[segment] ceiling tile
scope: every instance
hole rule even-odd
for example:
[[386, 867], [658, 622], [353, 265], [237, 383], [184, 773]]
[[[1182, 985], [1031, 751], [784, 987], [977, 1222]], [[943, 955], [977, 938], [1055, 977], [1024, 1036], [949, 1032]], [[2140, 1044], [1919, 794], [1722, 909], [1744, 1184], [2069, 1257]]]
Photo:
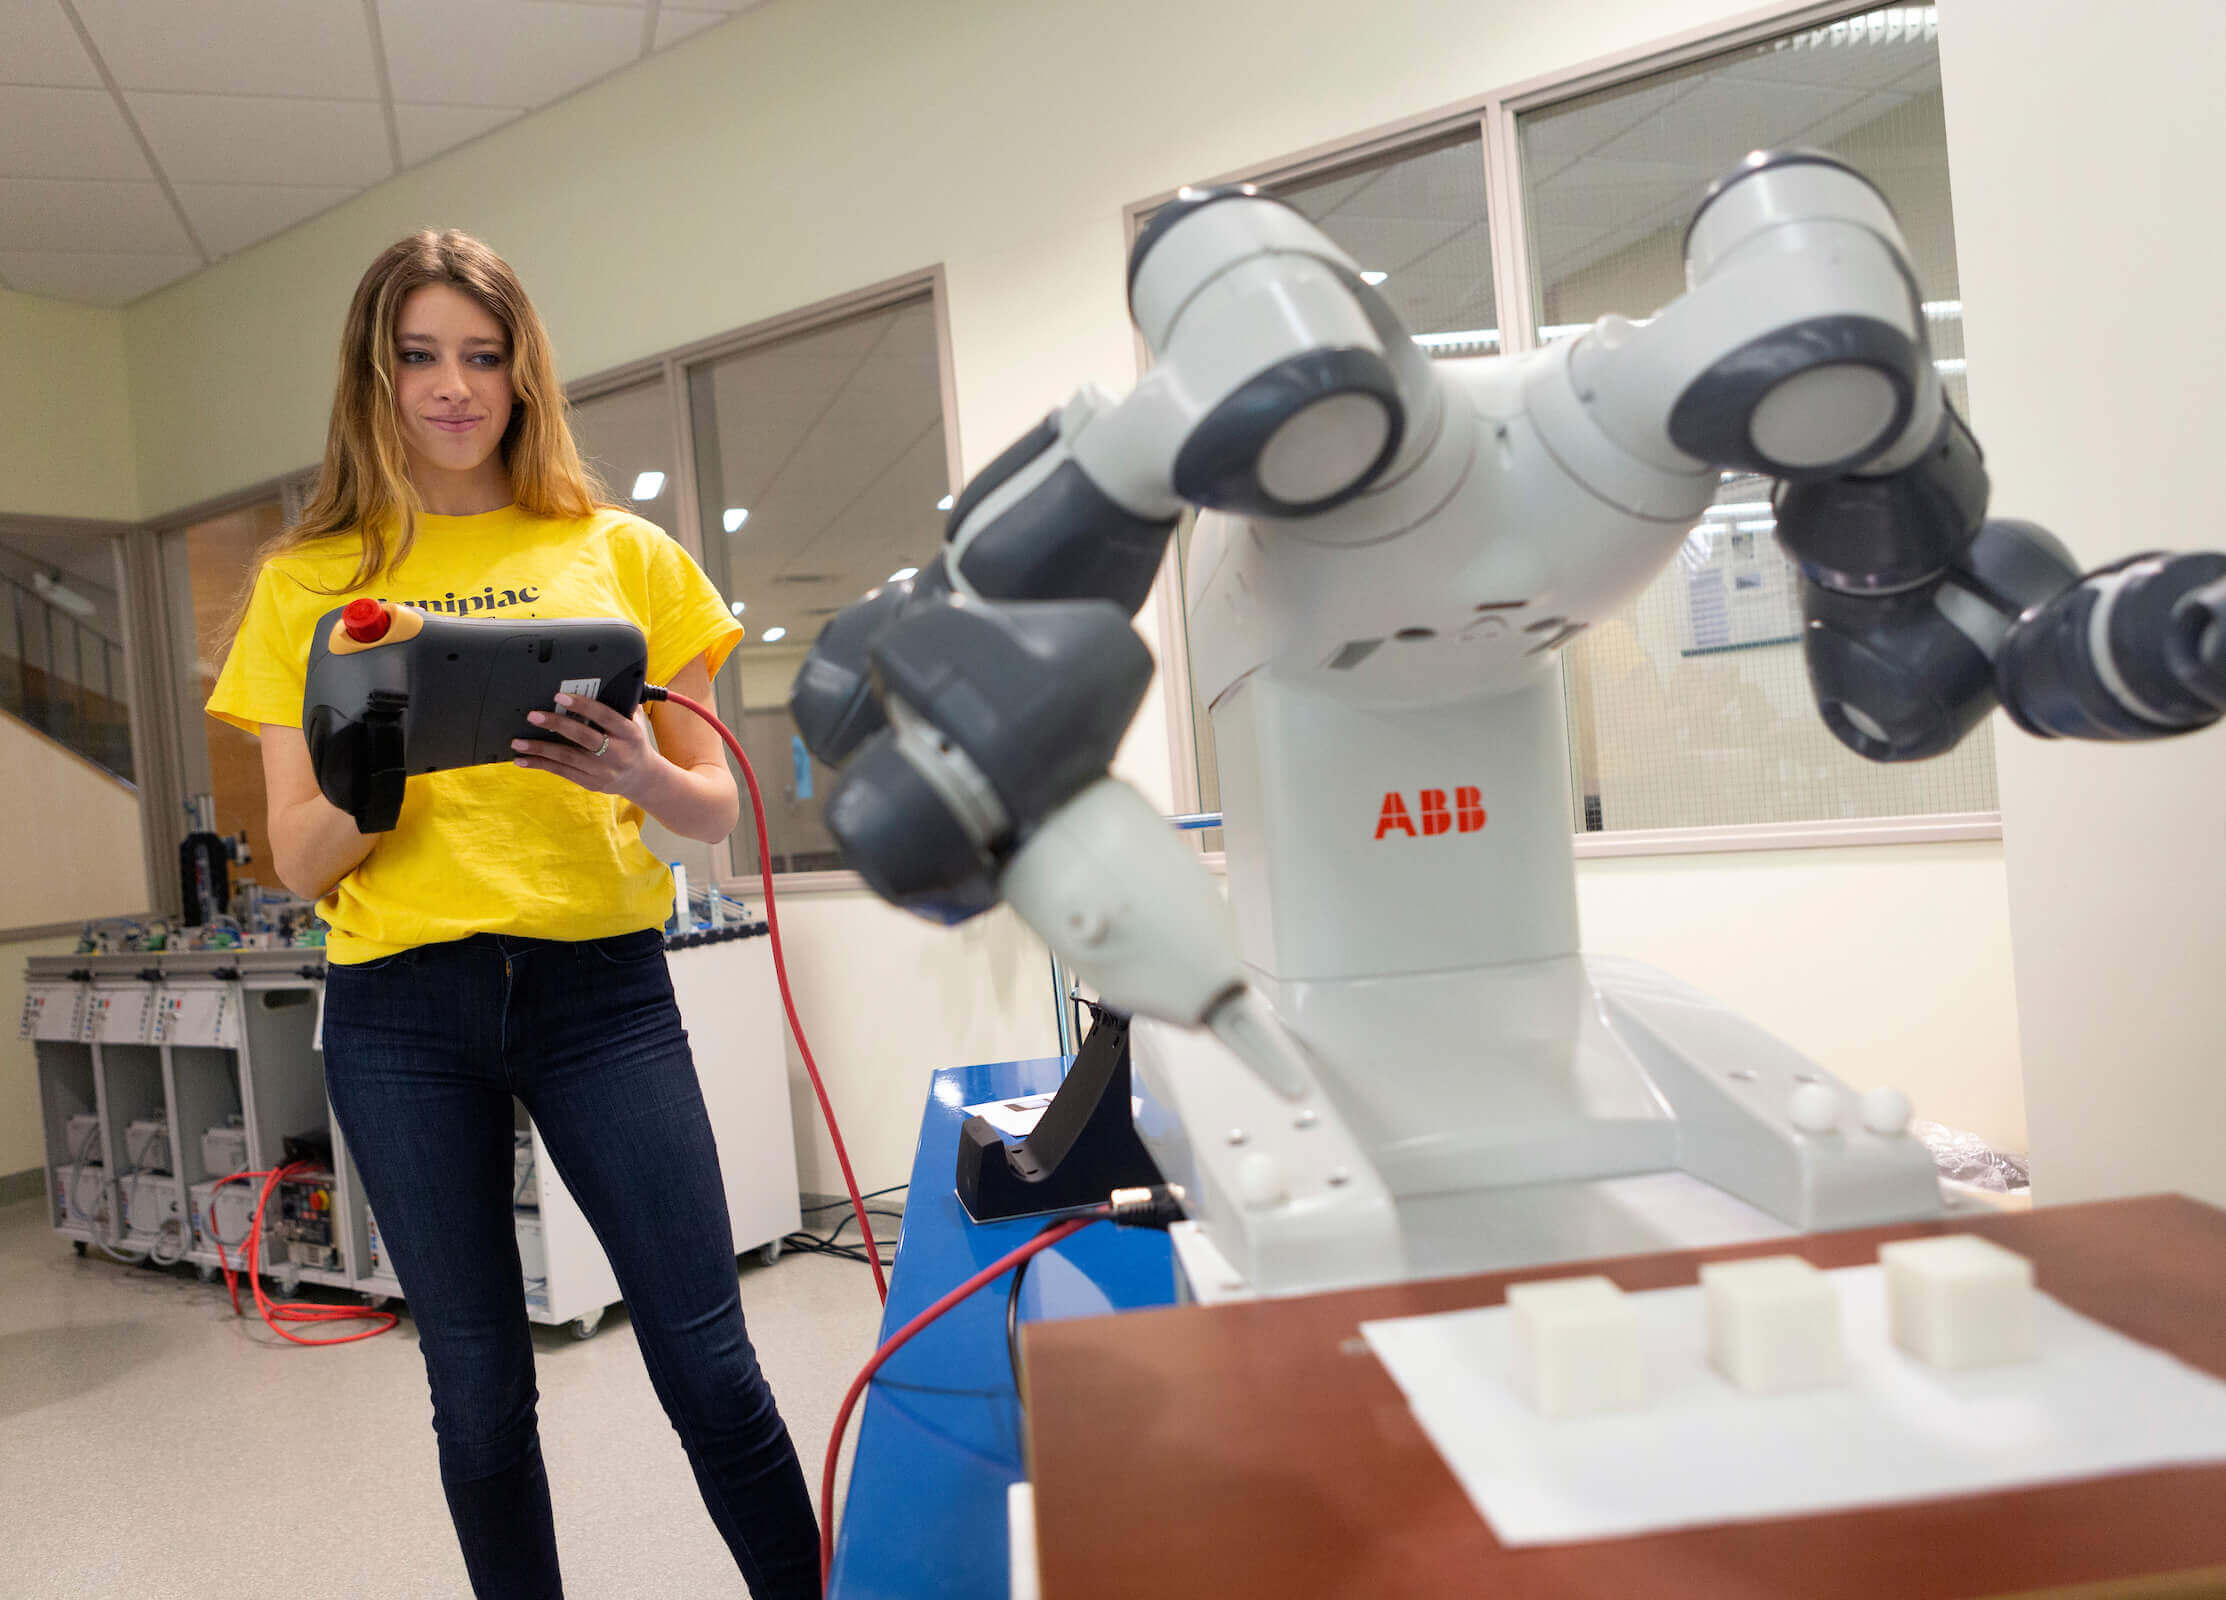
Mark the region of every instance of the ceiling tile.
[[1714, 176], [1728, 170], [1751, 151], [1801, 143], [1808, 128], [1859, 99], [1858, 93], [1829, 87], [1767, 83], [1718, 77], [1707, 79], [1644, 123], [1602, 147], [1595, 153], [1609, 157], [1679, 162]]
[[152, 181], [154, 175], [113, 98], [105, 89], [0, 86], [0, 177], [77, 178]]
[[1584, 155], [1655, 116], [1695, 87], [1692, 79], [1680, 77], [1625, 89], [1584, 100], [1566, 108], [1553, 108], [1523, 115], [1518, 124], [1525, 171], [1531, 182], [1546, 181]]
[[0, 5], [0, 78], [16, 84], [102, 87], [99, 76], [61, 7], [52, 0], [8, 0]]
[[79, 14], [121, 88], [257, 95], [376, 99], [379, 94], [362, 0], [116, 0], [76, 0]]
[[96, 305], [121, 306], [199, 269], [199, 258], [184, 254], [129, 254], [22, 251], [0, 251], [0, 278], [17, 291]]
[[267, 183], [361, 187], [393, 175], [381, 106], [368, 102], [134, 92], [125, 97], [167, 175], [175, 183]]
[[567, 0], [379, 0], [381, 26], [395, 99], [420, 103], [479, 106], [544, 105], [639, 58], [641, 45], [642, 13], [625, 7], [571, 3]]
[[156, 183], [28, 180], [0, 178], [0, 241], [17, 251], [116, 251], [151, 254], [191, 251], [191, 243]]
[[1806, 34], [1764, 46], [1727, 69], [1730, 76], [1757, 80], [1862, 89], [1881, 87], [1926, 62], [1937, 60], [1936, 44], [1897, 35], [1891, 44], [1885, 41], [1813, 45]]
[[658, 12], [653, 49], [662, 50], [677, 42], [716, 24], [728, 20], [729, 14], [722, 11], [677, 8], [667, 5]]
[[396, 111], [402, 156], [405, 165], [415, 165], [522, 115], [522, 109], [397, 103]]
[[212, 256], [230, 255], [328, 209], [361, 191], [347, 186], [235, 185], [177, 184], [175, 190], [195, 230]]

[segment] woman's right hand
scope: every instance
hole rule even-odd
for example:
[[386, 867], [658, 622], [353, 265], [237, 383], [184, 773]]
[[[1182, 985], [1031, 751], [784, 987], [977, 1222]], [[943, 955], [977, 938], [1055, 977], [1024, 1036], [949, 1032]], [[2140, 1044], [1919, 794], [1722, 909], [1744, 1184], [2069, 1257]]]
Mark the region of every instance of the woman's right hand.
[[267, 723], [261, 725], [261, 745], [268, 806], [268, 829], [277, 877], [291, 893], [314, 903], [369, 855], [383, 835], [360, 833], [354, 819], [327, 800], [319, 788], [303, 734], [299, 728]]

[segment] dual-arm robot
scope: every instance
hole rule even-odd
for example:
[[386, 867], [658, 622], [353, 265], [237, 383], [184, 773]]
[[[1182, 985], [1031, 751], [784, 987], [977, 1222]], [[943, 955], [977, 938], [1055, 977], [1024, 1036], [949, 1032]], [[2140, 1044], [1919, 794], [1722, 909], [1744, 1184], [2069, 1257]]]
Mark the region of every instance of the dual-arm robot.
[[[1787, 1047], [1656, 972], [1579, 952], [1557, 659], [1562, 646], [1637, 593], [1677, 549], [1727, 467], [1773, 476], [1779, 539], [1800, 567], [1808, 670], [1826, 724], [1869, 760], [1914, 760], [1947, 751], [1996, 704], [2039, 736], [2154, 739], [2209, 725], [2226, 710], [2226, 555], [2142, 555], [2083, 576], [2058, 541], [2032, 524], [1990, 519], [1979, 447], [1940, 391], [1907, 252], [1889, 207], [1863, 177], [1829, 156], [1795, 150], [1752, 155], [1706, 195], [1686, 237], [1689, 291], [1644, 325], [1609, 316], [1579, 338], [1508, 359], [1432, 364], [1348, 258], [1297, 213], [1247, 188], [1187, 192], [1155, 217], [1131, 254], [1129, 303], [1155, 364], [1122, 402], [1086, 389], [972, 479], [950, 513], [947, 548], [915, 578], [874, 591], [824, 630], [790, 700], [812, 752], [845, 768], [825, 811], [847, 858], [887, 900], [948, 923], [1006, 901], [1111, 1005], [1133, 1012], [1145, 1142], [1235, 1273], [1266, 1291], [1929, 1214], [1939, 1194], [1898, 1095], [1857, 1096]], [[1214, 720], [1230, 866], [1227, 904], [1177, 835], [1107, 768], [1153, 672], [1131, 627], [1184, 506], [1203, 507], [1189, 569], [1193, 676]]]

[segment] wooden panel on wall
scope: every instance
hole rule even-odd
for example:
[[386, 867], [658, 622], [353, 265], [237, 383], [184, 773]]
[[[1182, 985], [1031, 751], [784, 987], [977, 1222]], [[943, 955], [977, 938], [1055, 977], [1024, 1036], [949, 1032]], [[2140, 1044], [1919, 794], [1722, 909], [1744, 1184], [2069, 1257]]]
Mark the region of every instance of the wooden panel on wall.
[[[225, 630], [233, 606], [252, 566], [256, 550], [281, 529], [284, 515], [276, 498], [189, 527], [186, 531], [195, 640], [192, 681], [197, 685], [195, 707], [206, 704], [229, 643]], [[206, 737], [218, 830], [225, 834], [246, 834], [254, 860], [236, 873], [276, 886], [266, 827], [266, 801], [259, 740], [204, 713], [199, 718]]]

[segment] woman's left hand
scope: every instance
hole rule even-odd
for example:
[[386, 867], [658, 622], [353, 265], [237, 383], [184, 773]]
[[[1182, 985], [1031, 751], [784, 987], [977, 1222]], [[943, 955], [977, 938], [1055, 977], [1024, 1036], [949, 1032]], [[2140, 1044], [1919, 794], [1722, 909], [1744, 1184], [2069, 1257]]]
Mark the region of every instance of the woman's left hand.
[[644, 718], [623, 716], [595, 699], [559, 693], [555, 698], [559, 713], [529, 713], [529, 722], [562, 736], [555, 742], [513, 740], [513, 749], [519, 753], [514, 764], [522, 768], [553, 773], [593, 792], [636, 798], [662, 759]]

